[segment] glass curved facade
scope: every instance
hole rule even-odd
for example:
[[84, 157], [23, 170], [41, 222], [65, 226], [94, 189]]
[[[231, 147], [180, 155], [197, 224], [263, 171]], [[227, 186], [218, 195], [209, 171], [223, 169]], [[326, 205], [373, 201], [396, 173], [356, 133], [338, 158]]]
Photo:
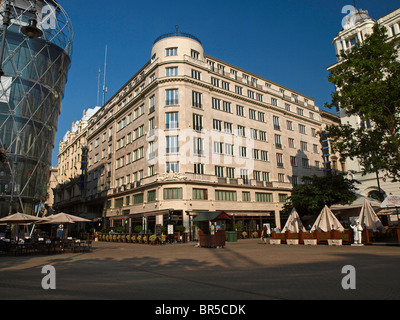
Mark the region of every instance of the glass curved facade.
[[[46, 198], [46, 190], [51, 159], [65, 85], [67, 80], [67, 75], [71, 62], [72, 40], [73, 36], [71, 24], [65, 11], [54, 1], [37, 1], [35, 9], [37, 13], [38, 27], [44, 32], [40, 38], [31, 39], [21, 33], [21, 27], [27, 24], [32, 15], [32, 5], [30, 1], [20, 0], [10, 5], [12, 21], [7, 30], [5, 41], [4, 55], [2, 67], [4, 74], [1, 78], [0, 89], [0, 146], [6, 150], [9, 161], [0, 165], [0, 217], [15, 212], [33, 213], [35, 205]], [[2, 0], [1, 11], [5, 9], [6, 4]]]

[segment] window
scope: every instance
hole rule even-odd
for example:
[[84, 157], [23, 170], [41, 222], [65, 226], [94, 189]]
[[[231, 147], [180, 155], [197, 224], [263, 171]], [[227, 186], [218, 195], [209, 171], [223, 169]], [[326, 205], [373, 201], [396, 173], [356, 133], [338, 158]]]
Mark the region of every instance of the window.
[[253, 179], [257, 181], [261, 181], [261, 172], [259, 171], [253, 171]]
[[290, 156], [290, 162], [292, 167], [297, 167], [297, 158], [294, 156]]
[[278, 182], [285, 182], [285, 175], [281, 173], [278, 173]]
[[295, 143], [293, 138], [288, 138], [288, 143], [290, 148], [295, 148]]
[[283, 163], [283, 154], [277, 153], [276, 156], [277, 161], [277, 165], [279, 168], [283, 168], [284, 164]]
[[269, 172], [262, 172], [263, 181], [269, 182], [270, 180], [269, 176]]
[[218, 178], [223, 178], [224, 176], [224, 167], [220, 166], [215, 166], [215, 176], [220, 177]]
[[225, 143], [225, 155], [233, 156], [233, 144]]
[[178, 103], [178, 89], [167, 89], [166, 92], [166, 105], [177, 105]]
[[280, 149], [282, 148], [281, 139], [281, 135], [275, 134], [275, 147]]
[[192, 78], [199, 80], [201, 80], [201, 72], [200, 72], [196, 70], [192, 69]]
[[255, 95], [254, 91], [248, 90], [248, 97], [254, 99]]
[[199, 59], [199, 54], [200, 56], [199, 52], [195, 51], [196, 50], [191, 49], [191, 57], [195, 59]]
[[221, 100], [216, 98], [212, 98], [212, 108], [218, 110], [220, 110], [220, 104]]
[[258, 160], [260, 159], [259, 154], [260, 154], [260, 150], [256, 149], [252, 149], [252, 153], [253, 157], [254, 160]]
[[262, 112], [258, 112], [258, 121], [265, 122], [265, 114]]
[[289, 120], [287, 120], [287, 130], [291, 130], [292, 132], [293, 128], [293, 122]]
[[305, 168], [310, 168], [309, 164], [309, 160], [305, 158], [302, 158], [302, 167]]
[[197, 114], [193, 114], [193, 130], [197, 131], [201, 131], [202, 129], [203, 122], [202, 119], [203, 121], [203, 116]]
[[244, 137], [246, 136], [245, 133], [245, 127], [240, 125], [238, 125], [238, 136]]
[[265, 131], [261, 131], [260, 129], [259, 134], [259, 139], [262, 141], [267, 141], [267, 136]]
[[279, 117], [275, 116], [273, 116], [273, 121], [274, 129], [276, 130], [280, 130]]
[[217, 190], [216, 190], [215, 193], [215, 200], [220, 201], [235, 201], [237, 200], [237, 196], [236, 191]]
[[229, 90], [230, 89], [230, 85], [229, 82], [223, 81], [222, 79], [222, 88], [225, 90]]
[[193, 150], [194, 155], [204, 155], [204, 139], [198, 137], [194, 137], [193, 140], [194, 149]]
[[299, 124], [299, 132], [303, 134], [305, 134], [306, 133], [305, 126], [301, 124]]
[[256, 111], [252, 109], [249, 109], [249, 118], [255, 120], [256, 120]]
[[173, 47], [171, 48], [166, 48], [166, 50], [165, 55], [168, 56], [176, 56], [178, 53], [178, 49], [177, 47]]
[[147, 202], [152, 202], [156, 201], [156, 190], [151, 190], [147, 192]]
[[233, 130], [232, 123], [226, 122], [224, 122], [224, 130], [226, 133], [230, 133], [234, 132], [231, 130]]
[[270, 202], [274, 201], [272, 199], [272, 194], [270, 193], [260, 193], [256, 192], [255, 195], [256, 202]]
[[196, 108], [202, 108], [202, 94], [198, 92], [192, 91], [192, 106]]
[[261, 160], [264, 161], [269, 161], [268, 156], [268, 151], [262, 150], [261, 151]]
[[192, 191], [192, 196], [193, 200], [208, 200], [208, 191], [207, 189], [203, 189], [193, 188]]
[[240, 178], [243, 180], [243, 184], [249, 184], [249, 180], [248, 171], [250, 170], [246, 169], [240, 169]]
[[213, 119], [213, 129], [217, 131], [222, 131], [222, 122], [221, 120]]
[[227, 167], [226, 170], [226, 174], [228, 178], [233, 179], [235, 178], [235, 169], [230, 167]]
[[291, 107], [290, 104], [286, 103], [285, 104], [285, 110], [287, 111], [291, 111]]
[[303, 116], [304, 114], [304, 113], [303, 109], [299, 108], [297, 108], [297, 114]]
[[166, 162], [166, 172], [170, 172], [179, 173], [179, 162]]
[[244, 191], [242, 193], [242, 201], [247, 202], [251, 201], [250, 192]]
[[304, 151], [308, 151], [308, 149], [307, 142], [302, 141], [300, 142], [301, 144], [301, 150]]
[[175, 129], [179, 128], [179, 112], [170, 112], [166, 113], [166, 130]]
[[197, 174], [204, 174], [204, 164], [200, 163], [194, 163], [194, 173]]
[[253, 128], [250, 128], [250, 136], [251, 138], [256, 140], [257, 138], [258, 140], [258, 130]]
[[279, 202], [284, 203], [286, 202], [288, 195], [286, 194], [278, 194], [279, 200]]
[[247, 148], [245, 147], [239, 146], [239, 157], [246, 158], [247, 156]]
[[239, 105], [236, 106], [237, 115], [241, 116], [245, 116], [244, 111], [244, 107]]
[[278, 100], [275, 98], [271, 98], [271, 104], [275, 106], [278, 106]]
[[214, 153], [223, 154], [224, 152], [224, 144], [223, 142], [215, 141], [214, 142]]
[[211, 84], [217, 87], [219, 87], [219, 79], [212, 77], [211, 78]]
[[230, 113], [232, 113], [231, 108], [231, 103], [226, 101], [223, 101], [223, 111]]
[[177, 136], [167, 136], [166, 139], [166, 153], [169, 154], [174, 153], [178, 153], [179, 151], [179, 137]]
[[166, 70], [166, 76], [177, 76], [178, 74], [178, 67], [167, 67]]
[[143, 203], [144, 199], [144, 194], [142, 193], [138, 194], [133, 195], [133, 204], [139, 204]]
[[242, 87], [235, 85], [235, 92], [238, 94], [242, 95], [243, 89]]
[[149, 100], [149, 113], [151, 113], [155, 111], [155, 97], [154, 95], [150, 97]]
[[165, 188], [164, 191], [164, 200], [177, 199], [182, 199], [182, 188]]

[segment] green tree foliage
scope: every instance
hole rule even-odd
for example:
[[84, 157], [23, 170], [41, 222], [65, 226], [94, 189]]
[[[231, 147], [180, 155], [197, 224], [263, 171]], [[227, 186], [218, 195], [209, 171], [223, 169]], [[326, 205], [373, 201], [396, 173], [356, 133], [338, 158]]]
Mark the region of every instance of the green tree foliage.
[[354, 128], [348, 124], [328, 126], [327, 131], [328, 137], [335, 141], [334, 146], [335, 150], [340, 152], [343, 158], [358, 159], [363, 167], [363, 174], [384, 170], [386, 176], [395, 181], [400, 181], [400, 74], [399, 51], [399, 41], [388, 40], [386, 33], [386, 28], [376, 24], [373, 29], [373, 33], [367, 37], [362, 45], [358, 45], [349, 52], [341, 52], [341, 62], [331, 70], [328, 80], [335, 85], [337, 89], [332, 95], [332, 102], [324, 105], [330, 108], [335, 107], [344, 109], [348, 115], [357, 115], [363, 120], [363, 124], [372, 124]]
[[334, 204], [347, 204], [352, 202], [357, 199], [355, 183], [359, 183], [358, 181], [345, 178], [343, 174], [330, 174], [325, 176], [319, 177], [315, 175], [303, 177], [302, 180], [304, 184], [294, 187], [291, 195], [285, 203], [283, 213], [289, 215], [293, 207], [295, 207], [300, 216], [309, 215], [318, 215], [325, 205], [330, 206]]

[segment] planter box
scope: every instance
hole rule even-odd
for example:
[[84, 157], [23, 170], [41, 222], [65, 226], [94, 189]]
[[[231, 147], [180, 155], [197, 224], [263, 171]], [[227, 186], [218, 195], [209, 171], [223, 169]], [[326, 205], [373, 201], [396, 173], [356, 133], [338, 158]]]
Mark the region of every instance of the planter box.
[[268, 243], [273, 245], [277, 245], [281, 244], [281, 239], [267, 239], [269, 240]]
[[317, 245], [317, 239], [304, 239], [304, 245]]
[[342, 244], [342, 239], [328, 239], [327, 242], [328, 240], [328, 245], [333, 246], [333, 245], [337, 246], [341, 246]]
[[287, 239], [286, 242], [288, 245], [297, 245], [299, 244], [299, 240], [297, 239]]

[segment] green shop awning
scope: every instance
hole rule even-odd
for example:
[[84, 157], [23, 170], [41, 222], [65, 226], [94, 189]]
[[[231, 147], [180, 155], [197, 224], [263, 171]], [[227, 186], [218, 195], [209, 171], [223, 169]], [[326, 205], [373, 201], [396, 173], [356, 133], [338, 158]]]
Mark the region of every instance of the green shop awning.
[[231, 219], [229, 215], [222, 211], [218, 211], [214, 212], [203, 212], [199, 213], [196, 217], [193, 218], [193, 222], [208, 221], [220, 220], [227, 219]]

